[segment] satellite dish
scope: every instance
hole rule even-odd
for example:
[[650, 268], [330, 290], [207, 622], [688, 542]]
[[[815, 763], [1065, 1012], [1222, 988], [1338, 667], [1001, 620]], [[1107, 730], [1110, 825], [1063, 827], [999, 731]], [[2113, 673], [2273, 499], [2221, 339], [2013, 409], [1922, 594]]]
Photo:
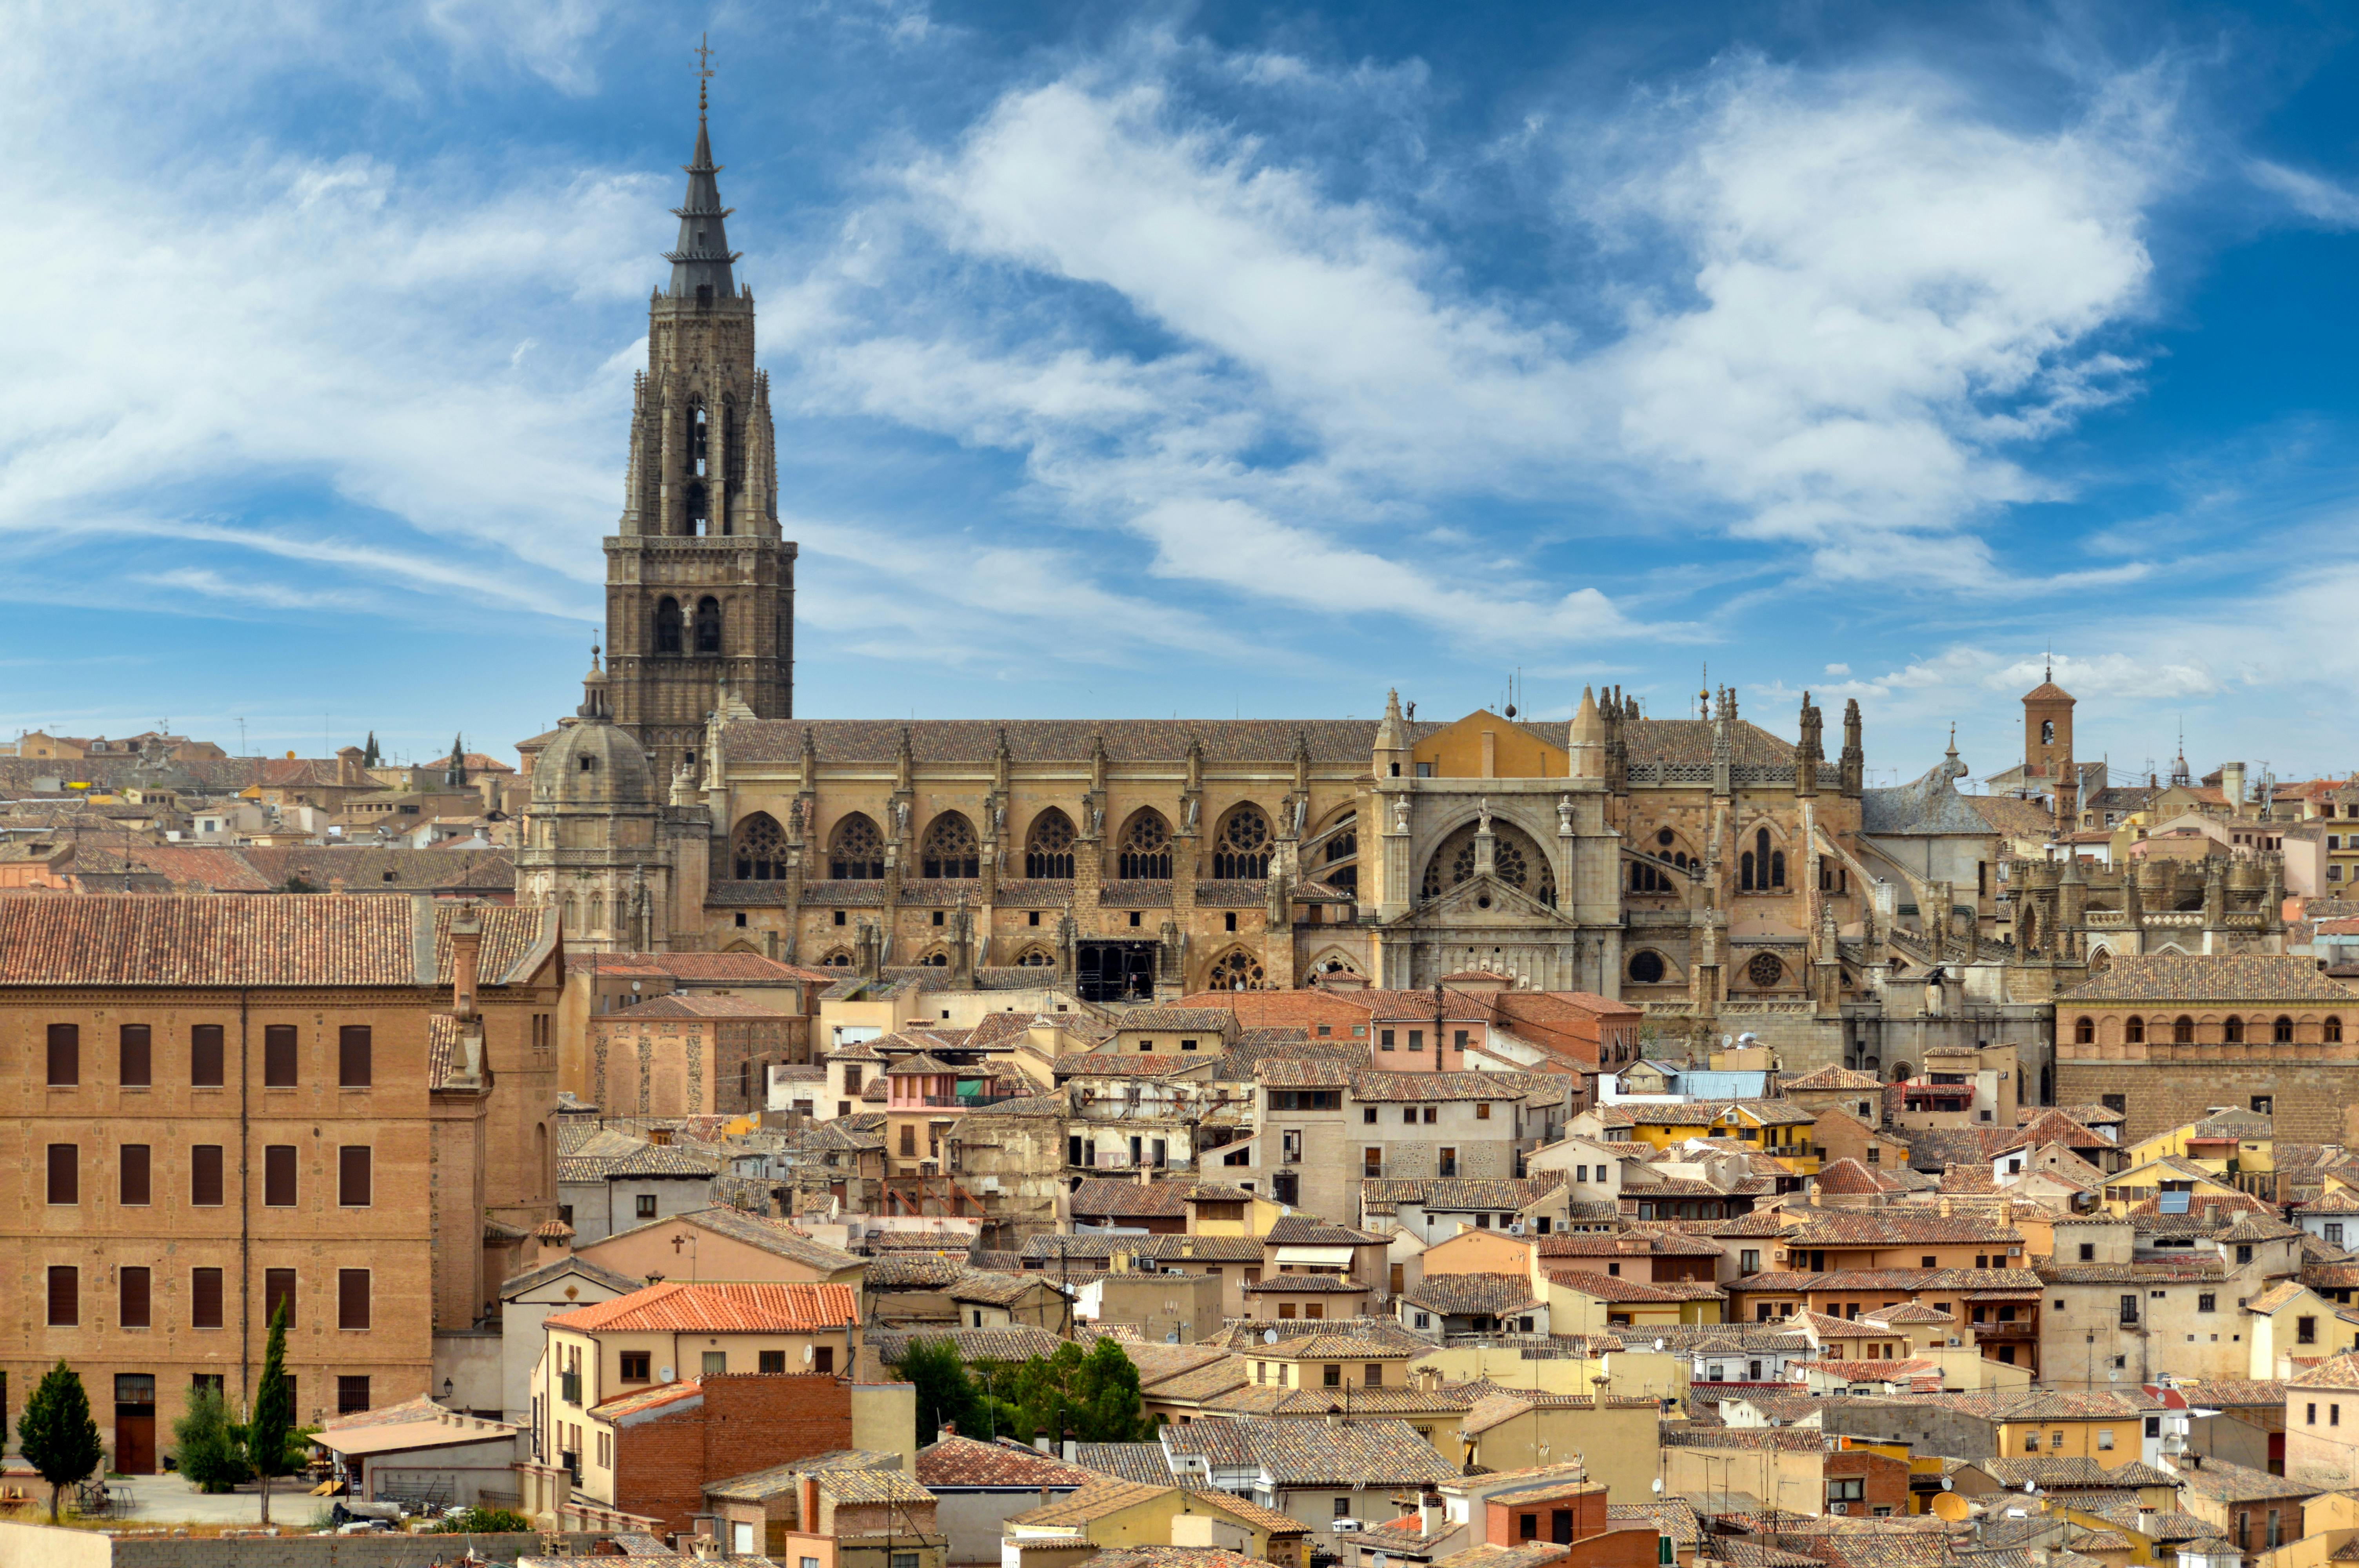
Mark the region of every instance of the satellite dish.
[[669, 1366], [659, 1367], [659, 1381], [669, 1383], [674, 1379], [674, 1368]]
[[1664, 1491], [1665, 1484], [1661, 1476], [1657, 1476], [1651, 1483], [1652, 1491], [1658, 1495]]
[[1654, 1341], [1653, 1347], [1656, 1352], [1663, 1352], [1667, 1346], [1667, 1341], [1662, 1337], [1658, 1336]]
[[1279, 1337], [1277, 1331], [1274, 1328], [1265, 1329], [1263, 1340], [1266, 1345], [1275, 1345]]
[[815, 1360], [815, 1347], [807, 1344], [803, 1358], [808, 1366]]

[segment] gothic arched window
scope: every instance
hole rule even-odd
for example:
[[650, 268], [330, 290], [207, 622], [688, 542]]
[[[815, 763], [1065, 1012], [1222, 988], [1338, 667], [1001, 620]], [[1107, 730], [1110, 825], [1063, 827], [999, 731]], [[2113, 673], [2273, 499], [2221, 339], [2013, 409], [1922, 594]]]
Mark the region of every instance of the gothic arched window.
[[1243, 948], [1233, 948], [1213, 963], [1209, 977], [1210, 989], [1220, 990], [1259, 989], [1265, 987], [1264, 970], [1258, 959]]
[[921, 875], [930, 879], [971, 879], [979, 876], [979, 845], [973, 828], [962, 813], [950, 811], [938, 816], [929, 827], [920, 849]]
[[701, 480], [688, 482], [685, 492], [685, 533], [690, 536], [702, 536], [709, 531], [709, 500], [706, 486]]
[[1754, 852], [1748, 849], [1740, 854], [1740, 891], [1750, 892], [1756, 890], [1756, 858]]
[[1257, 880], [1267, 876], [1271, 832], [1266, 819], [1256, 806], [1246, 805], [1235, 808], [1224, 821], [1214, 843], [1213, 877], [1223, 880]]
[[1016, 958], [1016, 967], [1034, 968], [1053, 968], [1056, 964], [1056, 957], [1047, 949], [1037, 945], [1025, 949]]
[[683, 650], [684, 618], [678, 600], [667, 595], [656, 606], [654, 628], [654, 652], [658, 654], [679, 654]]
[[1071, 880], [1074, 875], [1073, 846], [1076, 835], [1070, 818], [1060, 809], [1051, 806], [1036, 816], [1027, 834], [1024, 874], [1027, 879]]
[[848, 949], [839, 947], [830, 951], [820, 959], [821, 967], [850, 968], [853, 966], [853, 957]]
[[1126, 826], [1118, 845], [1117, 875], [1120, 880], [1169, 881], [1171, 876], [1170, 837], [1167, 822], [1158, 813], [1147, 808], [1136, 814]]
[[2053, 745], [2055, 739], [2055, 726], [2053, 720], [2043, 720], [2040, 729], [2040, 741], [2042, 745]]
[[604, 903], [602, 892], [593, 892], [588, 896], [587, 906], [588, 928], [593, 933], [604, 929]]
[[708, 596], [699, 601], [696, 611], [694, 631], [696, 654], [720, 654], [723, 650], [723, 622], [722, 608], [717, 599]]
[[1357, 875], [1356, 859], [1357, 849], [1356, 829], [1354, 826], [1338, 832], [1327, 844], [1320, 879], [1341, 890], [1356, 892]]
[[787, 840], [777, 822], [766, 812], [756, 812], [740, 823], [734, 837], [732, 859], [735, 880], [784, 880], [787, 873]]
[[700, 395], [690, 400], [690, 448], [689, 454], [690, 471], [700, 479], [707, 474], [710, 451], [710, 435], [707, 410]]
[[829, 876], [834, 880], [881, 880], [884, 872], [884, 846], [882, 837], [875, 823], [864, 814], [855, 813], [840, 821], [833, 831], [829, 852]]
[[1782, 850], [1773, 850], [1769, 857], [1769, 886], [1774, 889], [1783, 888], [1786, 882], [1785, 858]]

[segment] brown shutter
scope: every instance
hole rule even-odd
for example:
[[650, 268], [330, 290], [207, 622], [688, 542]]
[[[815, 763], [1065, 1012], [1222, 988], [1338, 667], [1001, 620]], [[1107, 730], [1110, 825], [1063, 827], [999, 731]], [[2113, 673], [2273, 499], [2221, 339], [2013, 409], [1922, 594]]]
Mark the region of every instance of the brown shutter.
[[372, 1036], [370, 1027], [346, 1025], [339, 1029], [339, 1083], [342, 1087], [366, 1087], [372, 1085]]
[[289, 1145], [268, 1145], [265, 1151], [265, 1205], [273, 1207], [295, 1207], [298, 1202], [297, 1148]]
[[125, 1144], [119, 1150], [120, 1170], [119, 1202], [125, 1206], [145, 1206], [151, 1203], [151, 1148], [145, 1144]]
[[298, 1087], [299, 1039], [297, 1027], [290, 1025], [267, 1025], [265, 1030], [265, 1087]]
[[48, 1325], [51, 1326], [79, 1326], [79, 1287], [78, 1268], [71, 1266], [50, 1266], [48, 1271]]
[[367, 1330], [371, 1325], [371, 1271], [364, 1269], [344, 1269], [338, 1271], [339, 1328], [345, 1330]]
[[224, 1083], [225, 1053], [223, 1026], [216, 1024], [193, 1025], [190, 1040], [191, 1087], [223, 1087]]
[[194, 1206], [219, 1206], [224, 1205], [223, 1147], [217, 1145], [198, 1145], [191, 1148], [190, 1203]]
[[266, 1271], [264, 1311], [266, 1323], [275, 1314], [280, 1303], [285, 1302], [288, 1314], [288, 1325], [291, 1328], [296, 1325], [297, 1271], [290, 1269], [270, 1269]]
[[52, 1205], [76, 1205], [79, 1201], [78, 1161], [79, 1145], [68, 1143], [48, 1144], [47, 1202]]
[[120, 1082], [123, 1087], [151, 1087], [151, 1027], [145, 1024], [124, 1024], [120, 1031]]
[[118, 1326], [125, 1328], [146, 1328], [150, 1326], [150, 1271], [146, 1267], [125, 1267], [120, 1271]]
[[53, 1087], [72, 1087], [79, 1085], [79, 1026], [71, 1023], [51, 1023], [47, 1029], [47, 1085]]
[[223, 1328], [223, 1271], [219, 1268], [195, 1268], [191, 1273], [192, 1326], [199, 1328]]
[[349, 1207], [363, 1207], [372, 1206], [372, 1150], [366, 1146], [344, 1146], [340, 1149], [339, 1170], [339, 1205]]

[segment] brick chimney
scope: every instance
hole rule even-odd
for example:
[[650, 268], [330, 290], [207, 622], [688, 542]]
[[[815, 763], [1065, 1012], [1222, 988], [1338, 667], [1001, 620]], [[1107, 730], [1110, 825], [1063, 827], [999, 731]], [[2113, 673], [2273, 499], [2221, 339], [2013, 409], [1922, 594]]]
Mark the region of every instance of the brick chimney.
[[451, 977], [454, 1016], [462, 1021], [472, 1021], [476, 1015], [480, 953], [483, 933], [481, 907], [470, 900], [460, 903], [453, 913], [450, 929]]

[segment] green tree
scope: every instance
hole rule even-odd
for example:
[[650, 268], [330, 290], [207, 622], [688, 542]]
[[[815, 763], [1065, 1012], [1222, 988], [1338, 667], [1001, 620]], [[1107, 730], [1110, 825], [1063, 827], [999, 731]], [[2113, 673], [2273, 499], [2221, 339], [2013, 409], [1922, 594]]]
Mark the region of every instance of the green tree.
[[80, 1482], [95, 1471], [105, 1455], [81, 1378], [61, 1360], [43, 1377], [16, 1424], [22, 1455], [52, 1487], [51, 1522], [60, 1520], [62, 1487]]
[[246, 1457], [261, 1481], [260, 1521], [269, 1523], [270, 1480], [288, 1473], [292, 1467], [288, 1462], [290, 1439], [294, 1434], [293, 1398], [284, 1368], [288, 1306], [283, 1298], [271, 1315], [264, 1363], [251, 1415], [245, 1429]]
[[527, 1518], [513, 1510], [479, 1506], [447, 1513], [434, 1525], [434, 1531], [441, 1533], [516, 1533], [531, 1531], [534, 1527]]
[[954, 1422], [961, 1432], [970, 1434], [984, 1423], [983, 1408], [955, 1342], [945, 1337], [912, 1339], [895, 1368], [901, 1378], [916, 1386], [917, 1436], [920, 1445], [936, 1442], [941, 1422]]
[[176, 1461], [181, 1473], [206, 1494], [226, 1493], [254, 1475], [237, 1429], [232, 1422], [225, 1396], [209, 1384], [191, 1390], [186, 1413], [172, 1425], [177, 1443]]
[[1080, 1441], [1098, 1443], [1129, 1443], [1153, 1440], [1157, 1423], [1143, 1416], [1139, 1373], [1117, 1340], [1103, 1336], [1081, 1362], [1069, 1386], [1075, 1416], [1075, 1432]]

